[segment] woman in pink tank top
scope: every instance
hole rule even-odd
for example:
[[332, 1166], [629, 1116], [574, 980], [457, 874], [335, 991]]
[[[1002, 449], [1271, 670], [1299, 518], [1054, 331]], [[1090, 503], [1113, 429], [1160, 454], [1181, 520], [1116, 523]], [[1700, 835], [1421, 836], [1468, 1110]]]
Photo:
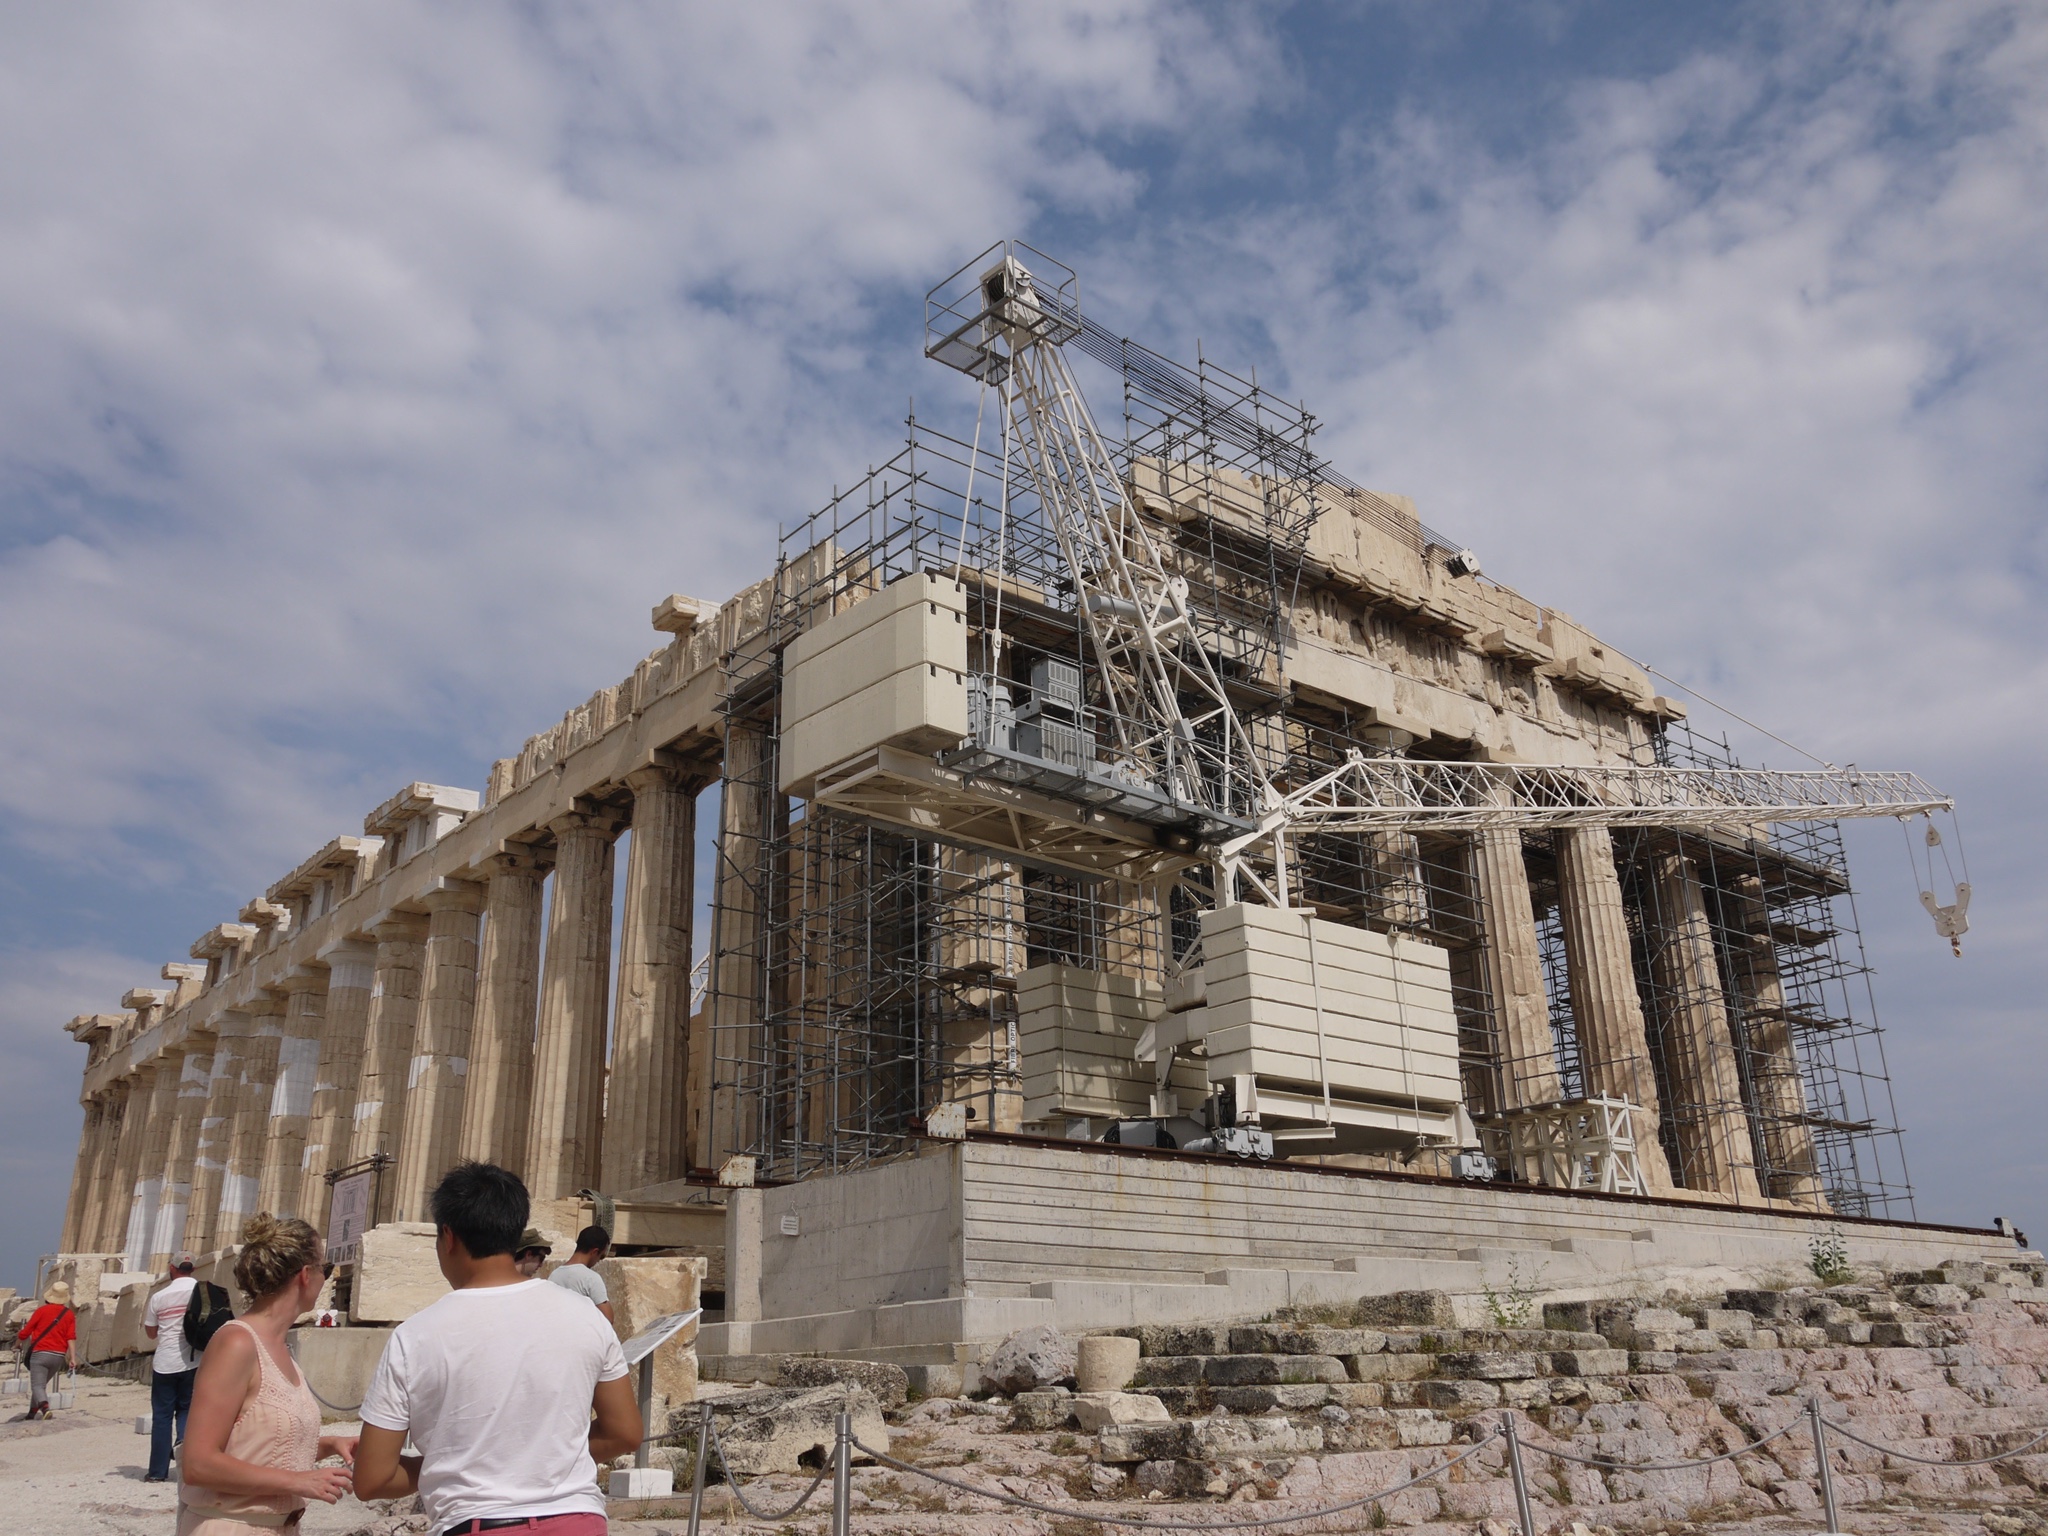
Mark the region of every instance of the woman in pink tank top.
[[262, 1213], [247, 1222], [235, 1266], [235, 1282], [254, 1300], [247, 1311], [214, 1335], [201, 1359], [180, 1459], [179, 1536], [248, 1536], [253, 1529], [296, 1529], [310, 1498], [334, 1503], [352, 1486], [349, 1466], [318, 1466], [332, 1455], [352, 1465], [355, 1439], [321, 1436], [319, 1405], [287, 1349], [287, 1331], [313, 1304], [331, 1267], [323, 1262], [321, 1239], [307, 1223]]

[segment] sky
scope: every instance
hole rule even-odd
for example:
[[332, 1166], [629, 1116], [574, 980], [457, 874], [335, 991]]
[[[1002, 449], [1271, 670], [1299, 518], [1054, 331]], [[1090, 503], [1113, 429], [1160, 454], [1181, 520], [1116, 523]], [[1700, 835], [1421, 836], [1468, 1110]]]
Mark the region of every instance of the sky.
[[[402, 5], [84, 4], [0, 7], [0, 1282], [21, 1286], [56, 1242], [77, 1134], [81, 1053], [60, 1026], [117, 999], [406, 781], [466, 784], [654, 647], [648, 608], [672, 590], [721, 600], [769, 567], [778, 530], [893, 451], [903, 414], [971, 413], [970, 385], [919, 355], [922, 293], [996, 238], [1021, 236], [1076, 268], [1090, 315], [1171, 355], [1206, 354], [1309, 406], [1323, 452], [1355, 481], [1410, 496], [1500, 579], [1824, 760], [1915, 769], [1956, 797], [1976, 895], [1961, 960], [1933, 935], [1894, 825], [1851, 828], [1859, 909], [1922, 1218], [1982, 1224], [2003, 1213], [2045, 1237], [2043, 782], [2048, 431], [2048, 10], [2017, 4], [1263, 3]], [[1793, 767], [1795, 754], [1733, 726], [1745, 759]]]

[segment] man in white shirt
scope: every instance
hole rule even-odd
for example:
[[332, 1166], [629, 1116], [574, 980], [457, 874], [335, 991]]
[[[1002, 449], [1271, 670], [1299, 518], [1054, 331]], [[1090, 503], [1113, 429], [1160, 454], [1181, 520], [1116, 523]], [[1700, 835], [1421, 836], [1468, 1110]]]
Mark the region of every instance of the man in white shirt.
[[610, 1244], [610, 1233], [602, 1226], [593, 1224], [583, 1229], [577, 1236], [575, 1252], [550, 1275], [552, 1283], [574, 1291], [591, 1301], [608, 1322], [615, 1320], [609, 1300], [607, 1286], [595, 1267], [607, 1254]]
[[197, 1285], [193, 1273], [197, 1262], [190, 1253], [178, 1253], [171, 1262], [168, 1283], [145, 1303], [143, 1322], [144, 1335], [155, 1341], [151, 1382], [152, 1421], [151, 1450], [145, 1482], [167, 1482], [173, 1445], [184, 1437], [198, 1363], [184, 1336], [184, 1316]]
[[[360, 1408], [363, 1430], [355, 1461], [355, 1493], [362, 1500], [418, 1495], [429, 1533], [468, 1532], [509, 1525], [547, 1536], [602, 1536], [606, 1526], [597, 1465], [638, 1448], [644, 1429], [619, 1342], [611, 1326], [588, 1304], [546, 1281], [521, 1276], [514, 1257], [530, 1213], [527, 1190], [514, 1174], [493, 1165], [466, 1162], [449, 1171], [430, 1197], [439, 1266], [454, 1290], [394, 1329]], [[400, 1455], [409, 1436], [421, 1455]]]

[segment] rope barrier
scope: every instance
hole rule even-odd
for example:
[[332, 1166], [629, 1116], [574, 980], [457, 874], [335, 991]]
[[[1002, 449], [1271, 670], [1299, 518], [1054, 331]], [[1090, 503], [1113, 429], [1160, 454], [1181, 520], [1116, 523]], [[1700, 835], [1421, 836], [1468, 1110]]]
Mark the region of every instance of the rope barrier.
[[703, 1421], [709, 1432], [711, 1441], [718, 1454], [720, 1465], [726, 1469], [729, 1489], [734, 1499], [745, 1512], [757, 1519], [772, 1522], [778, 1522], [792, 1517], [806, 1506], [824, 1480], [834, 1469], [834, 1462], [829, 1460], [806, 1490], [786, 1511], [769, 1513], [756, 1509], [745, 1496], [731, 1470], [714, 1420], [708, 1413]]
[[1732, 1451], [1704, 1459], [1667, 1463], [1625, 1463], [1598, 1457], [1586, 1457], [1524, 1438], [1521, 1442], [1525, 1447], [1559, 1459], [1604, 1471], [1639, 1472], [1688, 1470], [1730, 1460], [1753, 1451], [1796, 1430], [1800, 1424], [1796, 1420], [1756, 1441]]
[[1821, 1420], [1829, 1430], [1884, 1455], [1928, 1465], [1951, 1467], [1970, 1467], [1987, 1465], [2023, 1454], [2035, 1446], [2048, 1442], [2048, 1429], [2016, 1448], [1987, 1457], [1965, 1460], [1931, 1458], [1888, 1447], [1863, 1437], [1836, 1420]]
[[1159, 1521], [1090, 1512], [1078, 1513], [1075, 1506], [1054, 1506], [987, 1489], [906, 1463], [854, 1441], [853, 1446], [883, 1465], [914, 1474], [968, 1494], [1064, 1519], [1083, 1518], [1096, 1523], [1140, 1530], [1207, 1531], [1255, 1529], [1302, 1522], [1347, 1512], [1403, 1491], [1464, 1462], [1501, 1437], [1497, 1430], [1449, 1461], [1381, 1491], [1320, 1510], [1248, 1520], [1210, 1521]]

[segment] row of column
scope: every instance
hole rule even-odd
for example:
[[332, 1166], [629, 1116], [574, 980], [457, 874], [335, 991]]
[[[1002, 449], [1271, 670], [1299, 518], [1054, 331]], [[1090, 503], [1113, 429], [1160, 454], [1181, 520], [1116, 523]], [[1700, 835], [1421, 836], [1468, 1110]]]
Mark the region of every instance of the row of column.
[[[1564, 829], [1557, 838], [1559, 913], [1576, 1041], [1586, 1095], [1627, 1098], [1634, 1106], [1637, 1150], [1651, 1193], [1670, 1193], [1676, 1185], [1751, 1203], [1763, 1195], [1810, 1202], [1819, 1199], [1810, 1136], [1797, 1128], [1803, 1095], [1789, 1038], [1754, 1042], [1764, 1064], [1759, 1087], [1769, 1133], [1787, 1144], [1770, 1148], [1771, 1188], [1761, 1188], [1738, 1073], [1733, 1027], [1697, 868], [1680, 852], [1660, 856], [1654, 871], [1657, 935], [1648, 957], [1662, 1010], [1657, 1025], [1670, 1105], [1658, 1089], [1610, 832], [1605, 827]], [[1562, 1095], [1530, 889], [1519, 832], [1498, 831], [1474, 838], [1472, 868], [1503, 1065], [1505, 1108], [1556, 1102]], [[1677, 1180], [1665, 1150], [1663, 1121], [1668, 1114], [1680, 1161]], [[1775, 969], [1758, 966], [1753, 987], [1768, 988]], [[1770, 998], [1744, 999], [1768, 1016]]]
[[[687, 1100], [696, 784], [665, 765], [630, 774], [630, 816], [584, 808], [550, 823], [554, 888], [542, 931], [547, 852], [517, 849], [487, 860], [472, 880], [444, 880], [418, 900], [423, 912], [392, 912], [367, 935], [330, 945], [312, 965], [88, 1102], [64, 1238], [66, 1251], [126, 1251], [131, 1266], [158, 1269], [178, 1250], [211, 1251], [237, 1242], [243, 1220], [260, 1209], [325, 1222], [329, 1170], [389, 1155], [378, 1220], [428, 1220], [427, 1194], [451, 1164], [472, 1156], [515, 1169], [540, 1200], [598, 1188], [615, 1194], [685, 1175], [694, 1131]], [[611, 973], [615, 842], [632, 824], [615, 1001]]]

